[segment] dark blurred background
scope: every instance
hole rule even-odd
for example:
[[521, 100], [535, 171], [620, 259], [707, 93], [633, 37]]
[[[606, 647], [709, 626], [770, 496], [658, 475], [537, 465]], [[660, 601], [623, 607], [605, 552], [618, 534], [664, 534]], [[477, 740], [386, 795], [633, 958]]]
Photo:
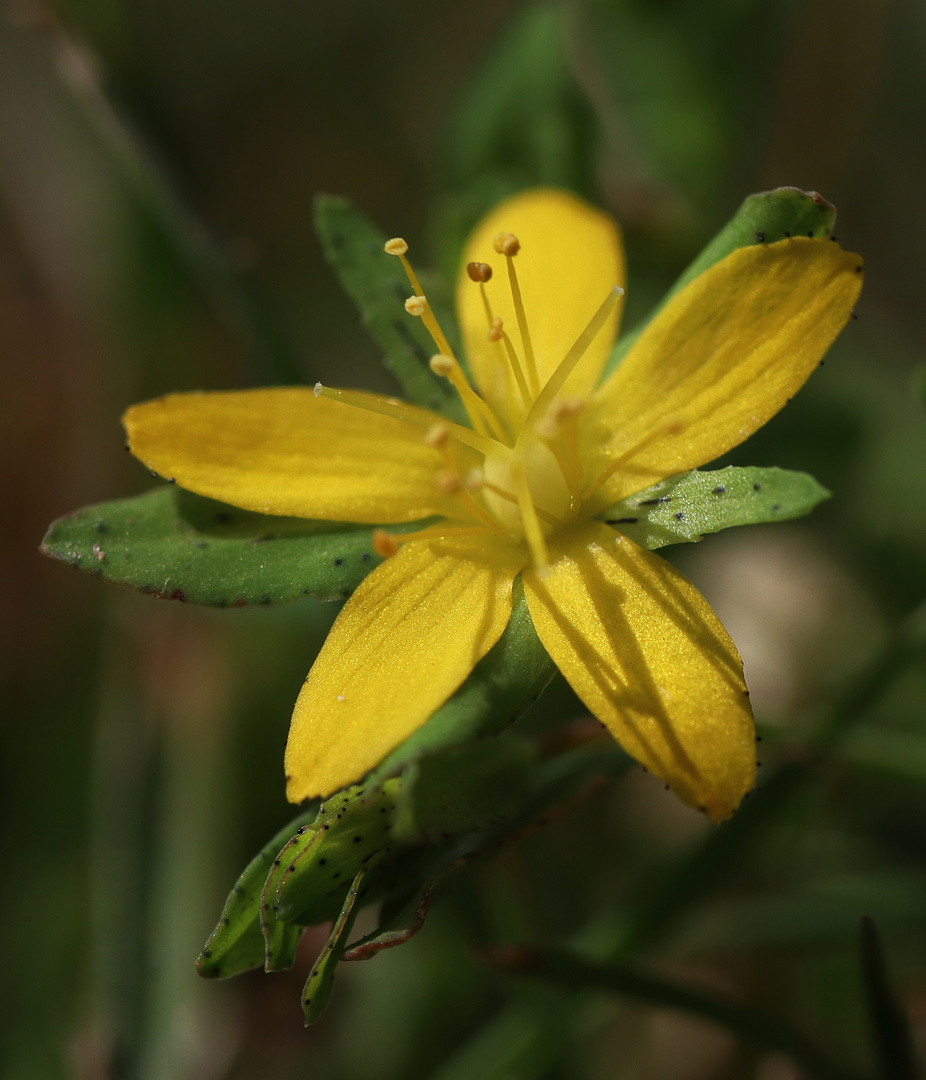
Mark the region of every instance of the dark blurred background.
[[[641, 316], [750, 192], [787, 184], [820, 191], [839, 208], [838, 240], [867, 259], [866, 284], [858, 314], [802, 395], [730, 460], [811, 471], [836, 497], [805, 523], [732, 532], [678, 553], [678, 560], [712, 600], [742, 649], [765, 744], [764, 765], [799, 756], [813, 726], [926, 595], [926, 303], [926, 7], [917, 0], [584, 0], [564, 3], [254, 0], [11, 0], [0, 7], [0, 356], [3, 366], [3, 736], [1, 1069], [9, 1078], [144, 1078], [589, 1078], [794, 1080], [802, 1075], [786, 1058], [745, 1049], [716, 1026], [598, 995], [566, 1007], [553, 990], [492, 974], [475, 951], [488, 944], [613, 933], [628, 900], [702, 839], [706, 826], [635, 769], [570, 817], [456, 882], [416, 941], [369, 964], [344, 965], [331, 1012], [304, 1033], [297, 1001], [302, 971], [205, 985], [191, 966], [240, 867], [287, 818], [280, 765], [291, 705], [334, 612], [333, 604], [221, 613], [148, 599], [42, 559], [35, 550], [49, 521], [84, 504], [139, 492], [153, 482], [124, 451], [118, 418], [128, 403], [171, 390], [316, 381], [392, 389], [312, 234], [312, 198], [321, 191], [345, 195], [390, 234], [408, 238], [417, 264], [452, 274], [465, 229], [496, 199], [531, 183], [562, 184], [603, 205], [622, 222], [629, 256], [628, 323]], [[699, 980], [793, 1021], [862, 1065], [870, 1060], [855, 947], [859, 917], [875, 916], [917, 1036], [925, 1040], [926, 671], [920, 651], [863, 708], [817, 774], [761, 834], [754, 848], [697, 895], [646, 955], [661, 970]], [[554, 688], [553, 705], [578, 708]]]

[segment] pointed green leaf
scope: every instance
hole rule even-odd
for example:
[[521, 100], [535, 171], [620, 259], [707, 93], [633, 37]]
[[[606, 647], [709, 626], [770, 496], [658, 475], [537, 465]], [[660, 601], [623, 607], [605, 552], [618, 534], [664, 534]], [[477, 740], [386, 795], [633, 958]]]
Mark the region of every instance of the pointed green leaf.
[[458, 400], [447, 382], [431, 373], [428, 361], [437, 350], [421, 320], [407, 315], [403, 303], [412, 291], [399, 258], [385, 253], [384, 244], [389, 238], [344, 199], [331, 196], [320, 196], [315, 202], [315, 227], [326, 258], [344, 289], [357, 308], [364, 325], [384, 352], [384, 364], [401, 385], [405, 397], [417, 404], [461, 419]]
[[368, 867], [363, 865], [358, 871], [353, 880], [342, 907], [324, 947], [315, 962], [303, 989], [302, 1002], [306, 1026], [317, 1021], [327, 1007], [333, 990], [334, 977], [337, 965], [348, 944], [348, 938], [358, 911], [356, 905]]
[[346, 598], [380, 560], [370, 545], [370, 528], [254, 513], [201, 497], [174, 486], [166, 486], [137, 497], [89, 506], [52, 523], [41, 546], [43, 553], [118, 584], [124, 584], [159, 597], [221, 607], [279, 603], [311, 596], [320, 599]]
[[279, 921], [313, 925], [334, 917], [340, 908], [347, 885], [368, 861], [391, 844], [391, 829], [397, 794], [401, 786], [401, 780], [391, 780], [380, 786], [354, 786], [332, 796], [321, 805], [314, 823], [315, 833], [312, 842], [296, 849], [282, 863], [268, 896], [272, 912]]
[[621, 335], [608, 361], [604, 377], [614, 369], [633, 344], [643, 330], [670, 298], [705, 271], [739, 248], [776, 242], [794, 236], [830, 239], [836, 216], [836, 208], [817, 193], [804, 191], [794, 187], [781, 187], [771, 191], [754, 194], [746, 198], [735, 215], [680, 276], [661, 301], [630, 333]]
[[281, 921], [277, 916], [274, 901], [278, 885], [291, 870], [292, 862], [303, 852], [314, 844], [318, 838], [317, 816], [312, 824], [298, 830], [279, 851], [273, 860], [262, 889], [260, 908], [260, 926], [265, 947], [265, 959], [264, 966], [266, 972], [289, 970], [293, 965], [297, 948], [303, 932], [303, 927]]
[[378, 779], [393, 774], [422, 755], [443, 747], [462, 744], [484, 736], [498, 734], [521, 715], [539, 696], [557, 670], [538, 638], [528, 611], [521, 583], [518, 578], [515, 583], [512, 615], [505, 630], [497, 643], [475, 668], [463, 685], [421, 728], [385, 759], [371, 776]]
[[671, 544], [698, 541], [705, 535], [735, 526], [781, 521], [803, 516], [831, 494], [807, 474], [775, 468], [729, 467], [721, 470], [688, 472], [671, 477], [614, 505], [603, 515], [604, 520], [644, 548], [652, 550]]
[[315, 816], [314, 808], [299, 815], [280, 830], [247, 866], [229, 893], [219, 922], [207, 941], [196, 964], [198, 973], [205, 978], [226, 978], [263, 964], [265, 959], [265, 944], [261, 930], [260, 913], [261, 895], [268, 873], [279, 850], [298, 830], [308, 827]]

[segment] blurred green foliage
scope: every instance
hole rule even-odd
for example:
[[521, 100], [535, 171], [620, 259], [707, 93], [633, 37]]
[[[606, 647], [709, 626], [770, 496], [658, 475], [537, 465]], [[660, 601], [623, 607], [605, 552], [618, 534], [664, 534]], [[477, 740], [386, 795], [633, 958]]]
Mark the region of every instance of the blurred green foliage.
[[[926, 425], [922, 389], [926, 231], [924, 118], [926, 19], [917, 0], [604, 0], [326, 5], [290, 0], [267, 6], [210, 0], [64, 0], [7, 6], [0, 17], [0, 319], [5, 370], [4, 691], [3, 820], [2, 1075], [17, 1078], [346, 1077], [358, 1080], [599, 1077], [656, 1080], [787, 1080], [815, 1073], [774, 1048], [630, 986], [639, 973], [772, 1020], [812, 1043], [834, 1069], [885, 1078], [904, 1065], [898, 1009], [922, 1057], [926, 1018], [926, 723], [922, 601], [926, 593]], [[809, 385], [782, 414], [722, 464], [806, 470], [835, 495], [808, 521], [710, 538], [678, 560], [713, 602], [743, 651], [763, 738], [760, 788], [732, 821], [713, 831], [632, 768], [563, 817], [454, 878], [409, 946], [342, 969], [333, 1008], [307, 1035], [295, 1003], [324, 931], [289, 972], [215, 984], [198, 981], [192, 965], [237, 871], [286, 820], [280, 759], [293, 698], [335, 611], [311, 602], [238, 612], [201, 611], [109, 589], [34, 554], [47, 522], [80, 505], [138, 493], [149, 481], [122, 451], [117, 418], [129, 402], [170, 390], [306, 381], [394, 389], [313, 238], [312, 196], [341, 194], [448, 274], [468, 225], [496, 198], [538, 181], [567, 184], [621, 219], [629, 252], [627, 327], [645, 313], [748, 193], [786, 184], [820, 191], [838, 207], [837, 236], [867, 260], [860, 311]], [[558, 681], [522, 723], [537, 734], [582, 710]], [[596, 967], [597, 991], [563, 981], [580, 964]], [[867, 932], [859, 961], [861, 916], [872, 916], [884, 945]], [[568, 958], [545, 975], [539, 957]]]

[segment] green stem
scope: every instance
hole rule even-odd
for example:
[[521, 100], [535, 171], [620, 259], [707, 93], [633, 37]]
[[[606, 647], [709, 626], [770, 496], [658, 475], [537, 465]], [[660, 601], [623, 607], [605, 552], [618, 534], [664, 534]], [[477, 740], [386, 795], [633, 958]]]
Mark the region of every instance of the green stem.
[[724, 998], [645, 973], [623, 965], [600, 965], [583, 960], [564, 951], [549, 949], [531, 949], [500, 957], [500, 967], [553, 983], [572, 991], [594, 988], [606, 990], [660, 1007], [688, 1013], [718, 1024], [742, 1039], [764, 1050], [781, 1052], [820, 1080], [870, 1080], [869, 1075], [830, 1060], [818, 1046], [798, 1030]]

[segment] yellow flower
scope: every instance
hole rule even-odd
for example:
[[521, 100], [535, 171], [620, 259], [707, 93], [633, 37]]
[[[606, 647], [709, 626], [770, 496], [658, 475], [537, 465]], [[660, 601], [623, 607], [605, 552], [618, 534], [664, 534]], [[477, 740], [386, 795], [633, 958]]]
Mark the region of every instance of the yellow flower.
[[196, 492], [257, 512], [380, 525], [420, 524], [410, 530], [375, 533], [376, 550], [387, 556], [345, 604], [296, 701], [285, 759], [290, 800], [326, 795], [360, 778], [424, 723], [456, 690], [500, 636], [511, 614], [513, 581], [520, 575], [537, 635], [576, 693], [628, 751], [688, 803], [718, 821], [730, 815], [755, 781], [754, 729], [740, 657], [708, 603], [676, 569], [605, 523], [610, 505], [666, 477], [708, 463], [748, 437], [784, 405], [809, 376], [849, 316], [860, 289], [860, 261], [831, 242], [801, 238], [738, 249], [681, 290], [653, 319], [613, 374], [601, 380], [617, 327], [624, 275], [619, 235], [609, 218], [566, 193], [538, 189], [502, 203], [478, 225], [467, 246], [456, 299], [472, 384], [453, 355], [407, 262], [404, 241], [391, 241], [386, 250], [404, 260], [415, 294], [405, 308], [425, 320], [438, 348], [431, 368], [456, 386], [471, 423], [466, 427], [393, 399], [320, 387], [172, 395], [129, 409], [125, 421], [132, 451], [153, 470]]

